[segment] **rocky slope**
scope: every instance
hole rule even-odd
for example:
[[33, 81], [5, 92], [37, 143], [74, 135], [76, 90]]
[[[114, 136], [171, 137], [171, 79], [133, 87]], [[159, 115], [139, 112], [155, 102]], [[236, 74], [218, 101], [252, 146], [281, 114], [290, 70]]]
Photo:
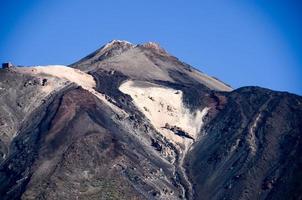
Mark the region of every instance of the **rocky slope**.
[[171, 56], [157, 44], [153, 43], [134, 45], [128, 42], [115, 40], [70, 66], [50, 66], [16, 67], [0, 70], [0, 195], [1, 199], [302, 199], [302, 151], [301, 147], [302, 113], [302, 97], [293, 94], [278, 92], [256, 87], [245, 87], [234, 90], [226, 84], [199, 71]]

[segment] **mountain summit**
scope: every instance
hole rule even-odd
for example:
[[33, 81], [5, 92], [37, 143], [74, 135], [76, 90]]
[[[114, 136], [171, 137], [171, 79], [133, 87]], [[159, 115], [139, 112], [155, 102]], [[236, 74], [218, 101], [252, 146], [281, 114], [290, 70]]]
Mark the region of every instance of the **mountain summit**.
[[[121, 54], [122, 52], [134, 47], [134, 45], [127, 41], [121, 40], [112, 40], [112, 41], [103, 46], [99, 49], [92, 53], [87, 56], [79, 61], [80, 64], [82, 61], [89, 60], [96, 62], [96, 61], [100, 61], [107, 58]], [[75, 64], [77, 64], [76, 62]]]
[[109, 70], [120, 72], [134, 79], [143, 80], [156, 81], [154, 80], [182, 83], [188, 83], [201, 84], [210, 89], [226, 91], [232, 90], [232, 88], [218, 80], [207, 75], [180, 61], [175, 57], [170, 55], [156, 43], [150, 42], [140, 45], [134, 45], [126, 41], [114, 40], [98, 50], [70, 66], [85, 71], [96, 71], [100, 70], [111, 71]]
[[301, 169], [302, 157], [302, 97], [284, 92], [279, 92], [257, 87], [245, 87], [234, 90], [225, 83], [203, 73], [177, 59], [155, 43], [135, 45], [125, 41], [114, 40], [70, 66], [55, 65], [50, 66], [11, 67], [0, 70], [0, 196], [2, 200], [22, 199], [180, 199], [302, 199], [302, 173]]

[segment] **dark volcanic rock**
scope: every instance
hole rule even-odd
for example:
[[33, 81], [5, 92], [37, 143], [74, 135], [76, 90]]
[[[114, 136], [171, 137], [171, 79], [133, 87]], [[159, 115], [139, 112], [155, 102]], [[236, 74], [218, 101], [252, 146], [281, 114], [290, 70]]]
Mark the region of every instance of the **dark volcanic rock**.
[[302, 96], [255, 87], [245, 87], [234, 90], [226, 84], [197, 70], [173, 57], [156, 43], [148, 43], [141, 45], [134, 45], [125, 41], [113, 41], [69, 67], [58, 66], [0, 69], [0, 199], [176, 199], [302, 199]]
[[204, 130], [206, 134], [201, 140], [194, 145], [194, 149], [189, 155], [187, 159], [190, 175], [194, 185], [195, 197], [198, 199], [269, 199], [301, 199], [302, 184], [301, 180], [302, 176], [301, 169], [302, 159], [301, 142], [302, 118], [301, 97], [286, 93], [275, 92], [264, 89], [253, 87], [247, 87], [239, 89], [227, 94], [228, 103], [224, 107], [206, 126]]

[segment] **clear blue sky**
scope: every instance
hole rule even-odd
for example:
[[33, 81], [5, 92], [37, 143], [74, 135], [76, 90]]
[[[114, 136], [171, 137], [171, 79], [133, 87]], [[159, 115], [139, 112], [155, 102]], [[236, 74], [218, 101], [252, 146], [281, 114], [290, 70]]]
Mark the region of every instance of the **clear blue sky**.
[[215, 76], [236, 88], [249, 85], [256, 85], [282, 91], [289, 91], [302, 95], [302, 2], [288, 0], [280, 1], [248, 1], [242, 0], [216, 1], [210, 0], [206, 1], [198, 0], [185, 1], [181, 0], [112, 0], [108, 1], [94, 0], [0, 0], [0, 62], [9, 60], [18, 65], [70, 64], [90, 53], [112, 39], [123, 39], [135, 43], [142, 43], [148, 41], [157, 41], [170, 53], [206, 73]]

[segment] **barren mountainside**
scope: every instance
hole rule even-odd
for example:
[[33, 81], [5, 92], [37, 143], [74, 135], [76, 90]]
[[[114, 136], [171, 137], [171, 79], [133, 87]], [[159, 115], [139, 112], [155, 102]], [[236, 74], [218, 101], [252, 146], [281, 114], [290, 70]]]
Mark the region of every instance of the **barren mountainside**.
[[128, 199], [226, 199], [302, 199], [302, 97], [294, 94], [274, 91], [258, 87], [245, 87], [234, 90], [229, 85], [199, 71], [171, 55], [155, 43], [135, 45], [125, 41], [114, 40], [86, 57], [71, 65], [12, 67], [0, 69], [0, 200], [19, 199]]

